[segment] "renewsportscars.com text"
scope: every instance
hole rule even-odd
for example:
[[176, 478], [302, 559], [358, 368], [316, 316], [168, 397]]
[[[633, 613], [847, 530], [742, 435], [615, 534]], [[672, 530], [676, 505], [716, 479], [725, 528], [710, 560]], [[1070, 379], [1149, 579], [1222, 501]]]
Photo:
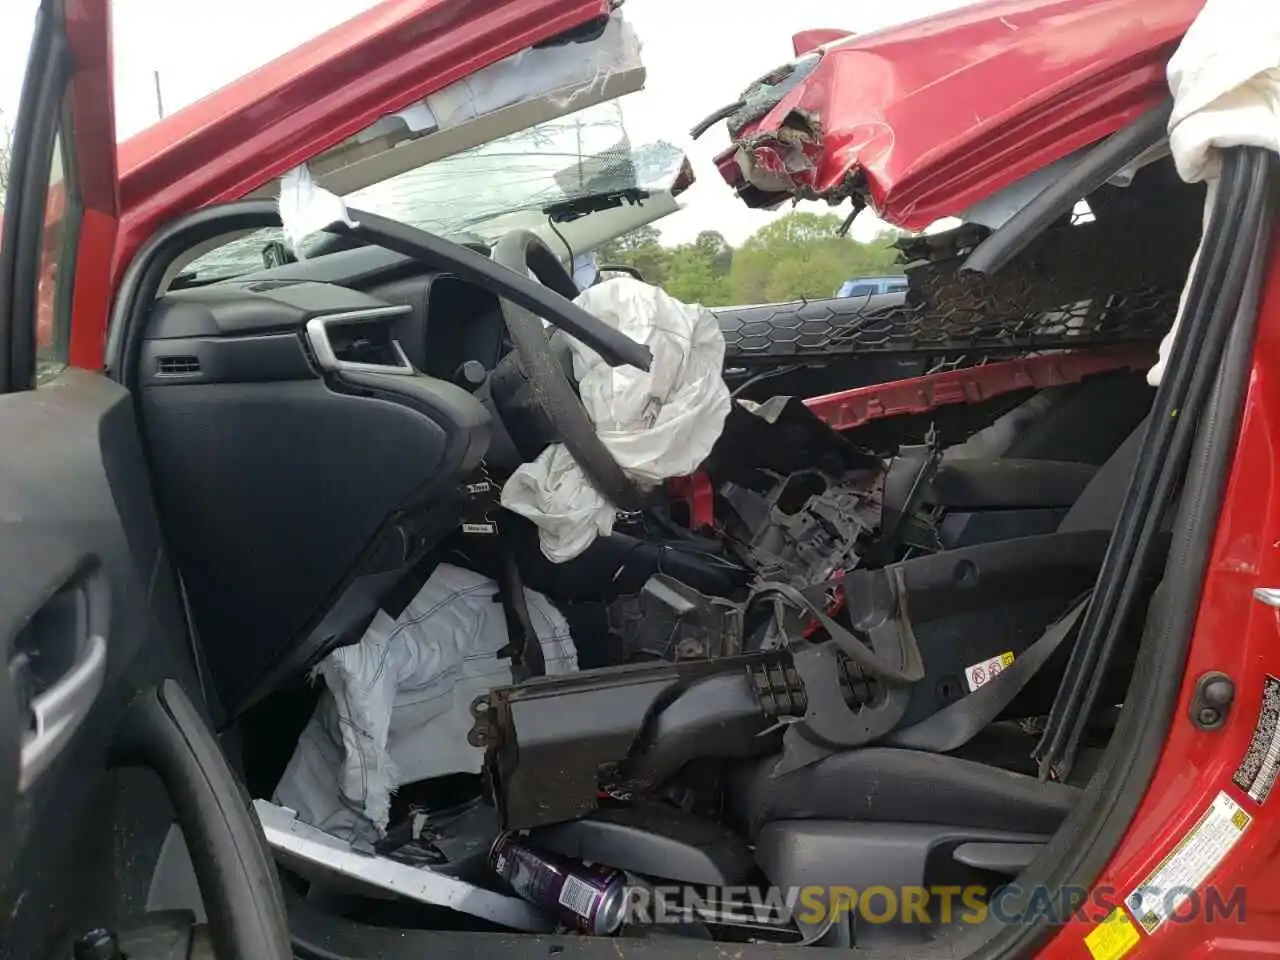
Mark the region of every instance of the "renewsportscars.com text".
[[[1102, 922], [1123, 903], [1126, 895], [1112, 888], [1023, 888], [1012, 884], [997, 888], [952, 885], [854, 888], [850, 886], [754, 887], [699, 888], [684, 886], [635, 886], [627, 891], [626, 920], [635, 923], [681, 923], [695, 918], [725, 922], [785, 922], [791, 919], [806, 925], [824, 924], [832, 914], [837, 921], [848, 915], [864, 923], [979, 924], [991, 919], [1004, 924], [1020, 924], [1044, 920], [1060, 924], [1075, 918], [1090, 922]], [[1195, 889], [1180, 887], [1167, 890], [1144, 889], [1144, 894], [1164, 902], [1170, 923], [1203, 918], [1209, 922], [1243, 923], [1247, 911], [1245, 887]]]

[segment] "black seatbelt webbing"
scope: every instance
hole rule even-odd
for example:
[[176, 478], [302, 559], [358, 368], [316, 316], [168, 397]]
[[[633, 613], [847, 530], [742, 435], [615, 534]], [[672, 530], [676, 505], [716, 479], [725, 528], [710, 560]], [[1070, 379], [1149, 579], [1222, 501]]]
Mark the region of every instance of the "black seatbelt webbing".
[[502, 604], [508, 632], [508, 644], [499, 652], [499, 656], [510, 655], [514, 675], [518, 670], [523, 676], [516, 678], [545, 676], [546, 671], [545, 660], [540, 640], [530, 618], [522, 580], [514, 554], [505, 545], [501, 548], [502, 552], [498, 583], [499, 598]]
[[[913, 636], [908, 629], [906, 635], [899, 633], [894, 636], [898, 648], [891, 652], [898, 654], [896, 663], [885, 659], [883, 650], [874, 649], [829, 616], [823, 607], [791, 585], [776, 581], [763, 581], [753, 587], [746, 603], [747, 610], [758, 600], [777, 599], [816, 620], [849, 660], [861, 667], [869, 675], [893, 686], [902, 686], [922, 680], [926, 672]], [[906, 589], [902, 582], [901, 568], [894, 568], [890, 573], [897, 604], [905, 603]], [[901, 621], [909, 624], [909, 618], [903, 614]]]
[[960, 748], [998, 718], [1063, 643], [1073, 635], [1090, 598], [1086, 595], [1052, 625], [1005, 670], [971, 693], [912, 726], [891, 733], [879, 742], [885, 745], [925, 751], [944, 753]]

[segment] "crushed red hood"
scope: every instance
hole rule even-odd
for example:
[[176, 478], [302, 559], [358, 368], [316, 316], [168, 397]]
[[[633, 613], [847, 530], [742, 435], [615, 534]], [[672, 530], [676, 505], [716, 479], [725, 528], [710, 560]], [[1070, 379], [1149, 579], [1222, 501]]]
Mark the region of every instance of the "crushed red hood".
[[838, 202], [853, 195], [866, 199], [881, 217], [906, 229], [920, 229], [943, 217], [953, 216], [1028, 174], [1118, 130], [1168, 96], [1165, 65], [1204, 0], [998, 0], [872, 34], [832, 39], [836, 31], [811, 31], [794, 38], [797, 55], [817, 41], [827, 43], [795, 64], [799, 69], [776, 71], [751, 88], [728, 123], [734, 147], [717, 157], [719, 172], [749, 206], [770, 207], [790, 197]]

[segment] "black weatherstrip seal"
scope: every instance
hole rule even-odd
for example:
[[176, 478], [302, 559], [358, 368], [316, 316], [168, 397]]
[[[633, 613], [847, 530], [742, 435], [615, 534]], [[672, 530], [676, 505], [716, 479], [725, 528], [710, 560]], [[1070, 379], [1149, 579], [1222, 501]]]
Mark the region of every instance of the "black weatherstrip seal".
[[1203, 411], [1220, 372], [1220, 362], [1236, 318], [1250, 267], [1249, 252], [1265, 218], [1258, 173], [1250, 171], [1246, 156], [1230, 153], [1224, 160], [1224, 168], [1183, 315], [1143, 440], [1141, 456], [1124, 497], [1123, 507], [1070, 660], [1035, 755], [1045, 776], [1068, 777], [1085, 723], [1098, 696], [1103, 675], [1134, 610], [1141, 584], [1158, 559], [1155, 549], [1161, 521], [1185, 473]]
[[39, 65], [38, 72], [29, 70], [24, 81], [14, 134], [18, 149], [12, 155], [7, 196], [0, 198], [0, 206], [8, 205], [7, 214], [0, 223], [0, 290], [5, 292], [7, 302], [0, 304], [0, 393], [35, 387], [36, 319], [38, 308], [38, 283], [42, 265], [42, 242], [56, 128], [62, 114], [61, 105], [70, 71], [70, 53], [65, 36], [43, 7], [39, 9], [31, 61]]
[[993, 274], [1004, 267], [1056, 221], [1071, 213], [1076, 203], [1096, 190], [1165, 137], [1172, 106], [1172, 100], [1167, 100], [1140, 117], [1130, 125], [1094, 146], [1063, 176], [1051, 183], [973, 250], [962, 265], [962, 271]]

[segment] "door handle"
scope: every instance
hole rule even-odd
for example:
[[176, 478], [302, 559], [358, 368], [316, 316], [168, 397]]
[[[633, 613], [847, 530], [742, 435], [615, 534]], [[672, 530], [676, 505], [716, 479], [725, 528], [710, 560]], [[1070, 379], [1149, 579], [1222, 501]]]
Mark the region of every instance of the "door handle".
[[21, 749], [19, 790], [25, 792], [46, 770], [70, 740], [87, 715], [102, 689], [106, 671], [106, 643], [103, 637], [95, 634], [84, 639], [74, 661], [66, 673], [29, 702], [30, 728], [24, 733]]
[[1253, 592], [1254, 598], [1265, 605], [1275, 608], [1280, 608], [1280, 588], [1268, 587], [1258, 587]]

